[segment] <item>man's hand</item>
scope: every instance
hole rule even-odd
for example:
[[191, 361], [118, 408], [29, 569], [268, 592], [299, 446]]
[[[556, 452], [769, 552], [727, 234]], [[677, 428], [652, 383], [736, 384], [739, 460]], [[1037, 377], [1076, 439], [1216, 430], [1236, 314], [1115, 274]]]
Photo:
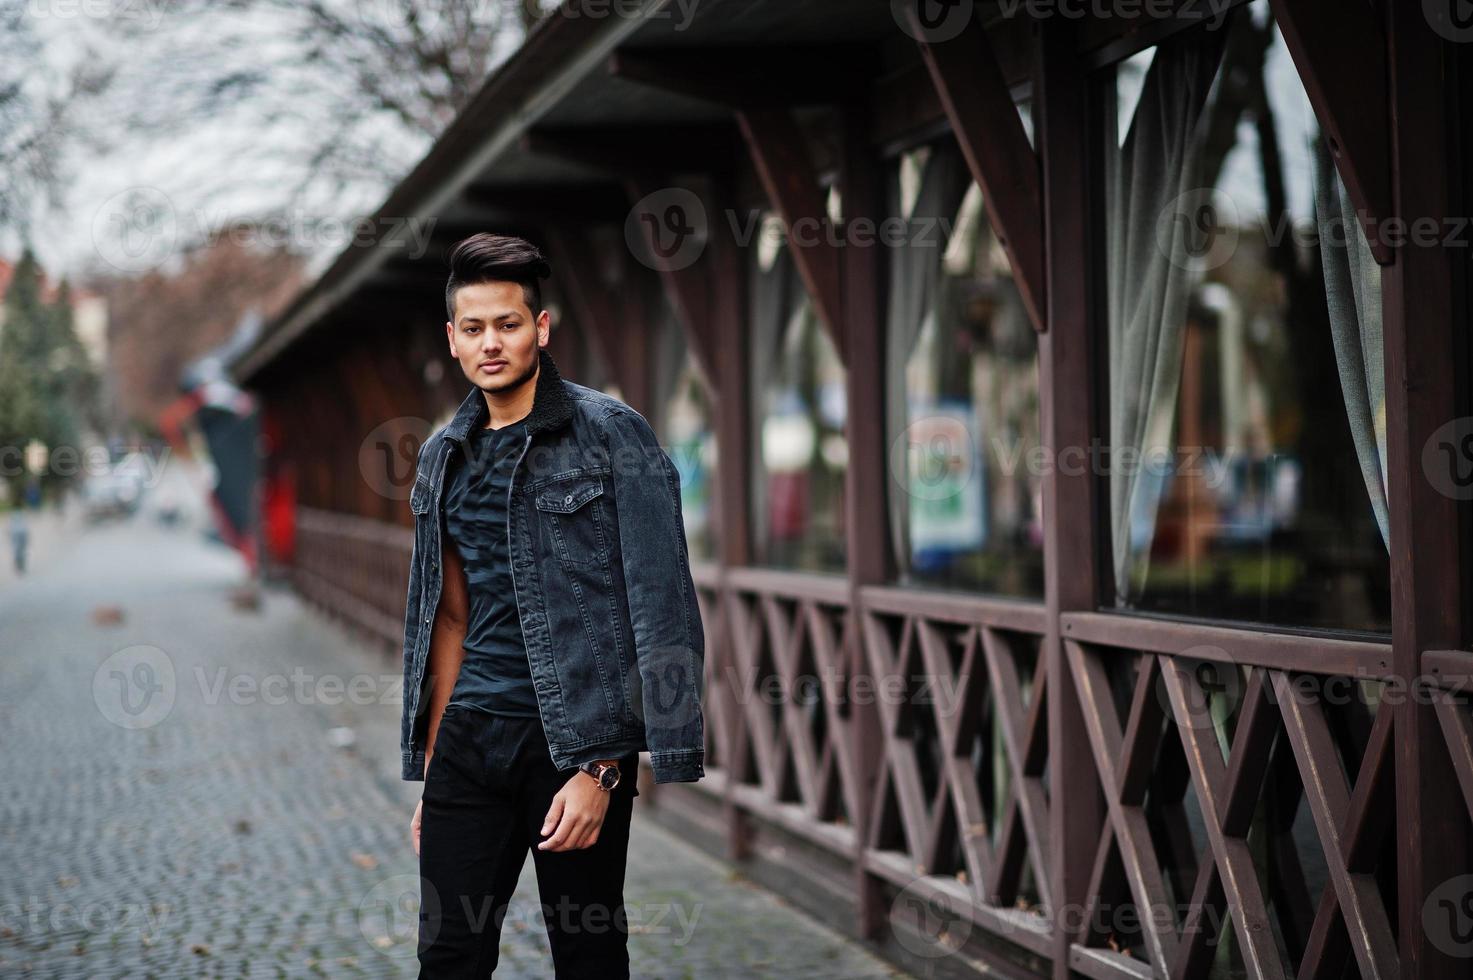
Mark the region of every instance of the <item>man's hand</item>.
[[[422, 821], [423, 800], [421, 797], [411, 821], [411, 831], [412, 841], [415, 853], [418, 857], [420, 850], [420, 840]], [[433, 745], [427, 748], [426, 757], [425, 771], [427, 779], [430, 759], [433, 753]]]
[[[540, 832], [546, 836], [551, 830], [552, 836], [538, 843], [538, 849], [545, 851], [564, 851], [590, 847], [595, 844], [608, 807], [610, 792], [600, 788], [595, 779], [579, 770], [554, 797]], [[619, 760], [600, 760], [611, 762]]]

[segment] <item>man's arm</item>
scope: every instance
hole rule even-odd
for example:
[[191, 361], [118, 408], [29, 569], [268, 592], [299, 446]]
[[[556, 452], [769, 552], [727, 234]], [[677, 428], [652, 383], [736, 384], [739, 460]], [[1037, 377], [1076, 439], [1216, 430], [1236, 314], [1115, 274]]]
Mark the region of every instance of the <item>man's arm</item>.
[[442, 538], [442, 558], [443, 580], [440, 599], [435, 613], [427, 661], [428, 683], [427, 731], [425, 761], [427, 774], [439, 723], [447, 705], [458, 676], [463, 658], [468, 616], [468, 592], [462, 561], [455, 546], [448, 539]]
[[702, 691], [704, 666], [704, 634], [688, 562], [676, 471], [645, 418], [632, 411], [616, 410], [604, 418], [604, 436], [609, 449], [623, 570], [634, 636], [638, 686], [642, 692], [634, 707], [644, 724], [655, 782], [696, 781], [704, 775]]

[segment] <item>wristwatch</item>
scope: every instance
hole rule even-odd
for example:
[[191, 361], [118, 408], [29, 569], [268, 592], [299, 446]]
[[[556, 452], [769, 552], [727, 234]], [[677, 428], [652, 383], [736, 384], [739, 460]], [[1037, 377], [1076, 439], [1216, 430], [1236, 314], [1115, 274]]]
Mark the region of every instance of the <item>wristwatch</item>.
[[618, 784], [620, 777], [620, 771], [617, 763], [603, 763], [595, 761], [580, 764], [579, 769], [591, 776], [597, 781], [599, 788], [605, 791], [612, 791]]

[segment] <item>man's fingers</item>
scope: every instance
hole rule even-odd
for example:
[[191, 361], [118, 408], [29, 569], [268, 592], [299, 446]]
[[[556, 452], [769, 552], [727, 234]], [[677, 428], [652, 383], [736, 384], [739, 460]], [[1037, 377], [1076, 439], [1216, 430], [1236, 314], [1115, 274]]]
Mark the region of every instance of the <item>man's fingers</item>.
[[556, 850], [572, 831], [573, 821], [566, 806], [565, 798], [560, 793], [555, 796], [541, 828], [541, 834], [546, 835], [551, 832], [552, 836], [538, 844], [540, 850]]
[[564, 798], [560, 794], [555, 796], [541, 827], [541, 833], [545, 835], [559, 823], [565, 808]]
[[565, 808], [561, 821], [552, 836], [538, 845], [540, 849], [548, 851], [572, 850], [579, 846], [578, 842], [585, 836], [591, 823], [586, 816], [576, 815]]

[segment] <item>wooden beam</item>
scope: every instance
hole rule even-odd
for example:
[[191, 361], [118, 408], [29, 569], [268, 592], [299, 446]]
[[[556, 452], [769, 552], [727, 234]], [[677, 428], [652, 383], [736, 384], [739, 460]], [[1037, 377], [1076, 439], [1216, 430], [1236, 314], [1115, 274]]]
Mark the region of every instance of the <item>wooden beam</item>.
[[[1090, 903], [1110, 901], [1100, 894], [1102, 883], [1124, 877], [1120, 860], [1107, 843], [1112, 837], [1091, 765], [1088, 730], [1082, 714], [1079, 682], [1069, 669], [1064, 646], [1063, 614], [1098, 608], [1100, 552], [1099, 482], [1089, 468], [1049, 466], [1043, 471], [1041, 499], [1044, 548], [1045, 635], [1039, 651], [1048, 677], [1047, 724], [1050, 839], [1054, 849], [1046, 856], [1055, 927], [1050, 938], [1053, 978], [1069, 980], [1075, 943], [1088, 939], [1060, 909], [1091, 908]], [[1091, 235], [1089, 83], [1075, 56], [1076, 32], [1069, 23], [1057, 18], [1043, 25], [1035, 53], [1035, 115], [1048, 210], [1042, 213], [1047, 251], [1047, 328], [1039, 337], [1039, 435], [1047, 459], [1059, 460], [1072, 447], [1088, 446], [1097, 427], [1100, 337], [1091, 328]], [[1203, 893], [1221, 894], [1216, 880], [1203, 883]], [[1102, 825], [1107, 842], [1100, 846]]]
[[1037, 331], [1047, 330], [1042, 198], [1038, 156], [1030, 145], [1003, 72], [983, 28], [974, 20], [953, 39], [928, 41], [915, 9], [907, 6], [911, 30], [974, 179], [982, 186], [984, 205], [994, 229], [1009, 257], [1022, 300]]
[[1331, 0], [1270, 0], [1274, 16], [1315, 112], [1326, 135], [1334, 161], [1364, 229], [1375, 261], [1383, 266], [1393, 261], [1393, 249], [1379, 229], [1392, 212], [1390, 148], [1386, 137], [1390, 123], [1388, 85], [1387, 36], [1370, 4]]
[[[469, 205], [486, 209], [510, 218], [534, 223], [550, 217], [584, 222], [601, 220], [622, 221], [627, 211], [627, 204], [616, 182], [601, 182], [511, 186], [471, 185], [461, 195]], [[459, 216], [452, 213], [448, 217], [458, 222]]]
[[602, 170], [620, 177], [633, 175], [725, 172], [730, 169], [740, 147], [739, 135], [731, 124], [724, 122], [713, 124], [638, 126], [536, 127], [523, 135], [520, 142], [523, 149], [532, 154], [559, 158]]
[[[559, 281], [563, 293], [567, 298], [573, 318], [592, 340], [615, 382], [627, 393], [629, 366], [627, 360], [628, 347], [621, 340], [617, 325], [622, 321], [612, 289], [602, 279], [599, 260], [582, 234], [576, 229], [559, 222], [548, 225], [545, 233], [551, 246], [563, 259]], [[636, 411], [646, 411], [641, 406], [635, 405]]]
[[[1467, 288], [1464, 249], [1406, 243], [1396, 249], [1393, 263], [1382, 270], [1393, 665], [1396, 676], [1407, 686], [1420, 678], [1423, 650], [1466, 649], [1469, 636], [1464, 612], [1468, 572], [1460, 544], [1467, 539], [1467, 509], [1423, 469], [1423, 449], [1448, 421], [1466, 414], [1462, 407], [1468, 384], [1466, 329], [1456, 315], [1455, 289]], [[1467, 832], [1467, 816], [1434, 705], [1410, 695], [1394, 704], [1397, 897], [1401, 977], [1434, 980], [1468, 977], [1468, 962], [1424, 927], [1423, 911], [1429, 897], [1473, 857]], [[1434, 32], [1420, 4], [1388, 3], [1383, 8], [1390, 45], [1388, 60], [1392, 213], [1406, 221], [1467, 213], [1461, 190], [1466, 165], [1450, 127], [1460, 108], [1451, 58], [1455, 47]], [[1372, 124], [1387, 138], [1380, 116]]]
[[879, 61], [875, 49], [869, 45], [847, 44], [804, 45], [792, 44], [703, 47], [682, 47], [677, 50], [624, 49], [615, 52], [608, 60], [608, 69], [614, 76], [683, 95], [736, 107], [768, 107], [845, 102], [868, 83]]
[[[711, 251], [713, 226], [709, 216], [713, 211], [708, 202], [700, 202], [704, 215], [686, 216], [681, 221], [690, 227], [693, 234], [703, 234], [705, 239], [700, 252], [691, 263], [655, 261], [655, 270], [663, 283], [667, 296], [683, 326], [697, 361], [714, 389], [721, 390], [717, 368], [717, 346], [713, 324], [712, 289], [710, 281]], [[660, 200], [659, 193], [671, 189], [649, 175], [634, 175], [625, 180], [625, 189], [633, 210], [626, 211], [625, 223], [626, 235], [636, 230], [643, 238], [649, 254], [659, 259], [668, 243], [659, 240], [664, 236], [665, 215], [646, 213], [643, 209]], [[679, 207], [678, 201], [671, 201], [670, 206]]]
[[[652, 52], [621, 51], [610, 57], [609, 70], [616, 76], [692, 97], [731, 105], [767, 198], [789, 231], [790, 254], [841, 360], [848, 365], [846, 340], [841, 319], [840, 255], [830, 228], [823, 188], [790, 107], [796, 104], [847, 102], [867, 87], [875, 64], [871, 47], [832, 45], [825, 46], [731, 47]], [[813, 228], [813, 235], [792, 236], [795, 228]]]
[[785, 226], [790, 255], [843, 363], [849, 366], [848, 341], [843, 326], [840, 248], [827, 212], [825, 193], [806, 148], [804, 134], [787, 108], [739, 109], [737, 120], [767, 197]]
[[[847, 339], [843, 349], [869, 352], [869, 356], [854, 358], [845, 374], [847, 413], [846, 433], [850, 456], [845, 479], [845, 528], [849, 590], [847, 635], [862, 643], [863, 588], [893, 580], [894, 562], [887, 526], [885, 493], [873, 492], [887, 485], [888, 476], [887, 434], [883, 400], [872, 396], [882, 389], [885, 375], [883, 308], [884, 281], [878, 248], [848, 247], [840, 250], [842, 322]], [[887, 906], [878, 879], [867, 871], [863, 855], [885, 750], [878, 713], [869, 705], [854, 705], [839, 735], [846, 743], [858, 774], [851, 790], [860, 803], [855, 814], [857, 851], [853, 861], [859, 931], [868, 939], [882, 934]], [[867, 142], [872, 119], [868, 101], [857, 99], [843, 106], [839, 183], [846, 220], [860, 218], [878, 223], [884, 217], [883, 167]], [[857, 651], [848, 649], [845, 656], [854, 657]]]

